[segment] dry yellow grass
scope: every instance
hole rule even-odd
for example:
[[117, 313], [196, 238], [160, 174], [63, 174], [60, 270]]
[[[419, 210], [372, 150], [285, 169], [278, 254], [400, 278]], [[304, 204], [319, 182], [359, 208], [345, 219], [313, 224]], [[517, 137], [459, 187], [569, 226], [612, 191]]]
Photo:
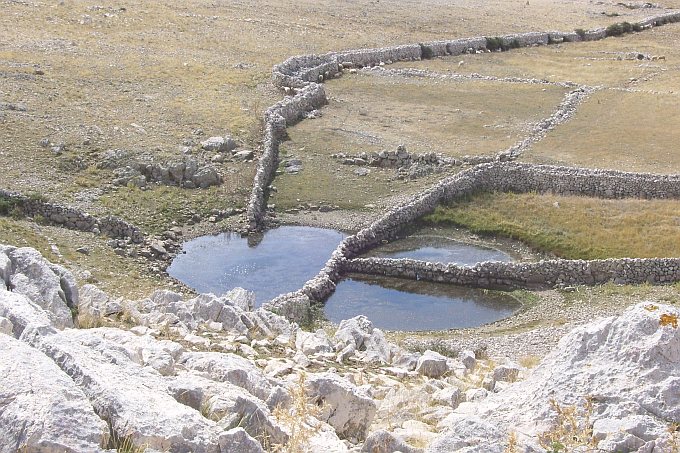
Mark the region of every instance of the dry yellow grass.
[[605, 91], [596, 93], [580, 106], [576, 116], [569, 122], [556, 129], [521, 158], [526, 161], [555, 163], [594, 168], [601, 168], [631, 171], [677, 174], [680, 170], [680, 155], [677, 151], [677, 144], [680, 139], [680, 111], [677, 107], [680, 100], [680, 93], [674, 95], [614, 92]]
[[448, 221], [467, 227], [476, 232], [502, 235], [519, 239], [538, 249], [553, 253], [560, 257], [572, 259], [593, 259], [631, 257], [680, 257], [680, 200], [604, 200], [582, 197], [566, 197], [532, 194], [485, 194], [447, 208], [439, 208], [429, 219], [433, 221]]

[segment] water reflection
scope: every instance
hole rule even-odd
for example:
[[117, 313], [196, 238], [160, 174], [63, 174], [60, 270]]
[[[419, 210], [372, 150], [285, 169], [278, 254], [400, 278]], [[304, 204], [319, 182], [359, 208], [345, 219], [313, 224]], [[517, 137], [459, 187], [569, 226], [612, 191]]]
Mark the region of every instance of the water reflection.
[[285, 226], [267, 231], [264, 235], [242, 237], [236, 233], [225, 233], [214, 236], [205, 236], [189, 241], [182, 246], [185, 253], [177, 256], [168, 269], [168, 273], [199, 292], [211, 292], [217, 294], [222, 294], [238, 286], [255, 292], [258, 305], [283, 293], [296, 290], [302, 287], [306, 281], [314, 277], [323, 266], [333, 251], [346, 235], [340, 231], [326, 229], [294, 226]]
[[335, 292], [326, 302], [324, 311], [327, 318], [335, 322], [362, 314], [366, 315], [378, 328], [390, 330], [440, 330], [454, 328], [474, 327], [507, 317], [520, 307], [518, 302], [510, 296], [500, 293], [420, 281], [411, 281], [385, 277], [353, 276], [339, 283]]

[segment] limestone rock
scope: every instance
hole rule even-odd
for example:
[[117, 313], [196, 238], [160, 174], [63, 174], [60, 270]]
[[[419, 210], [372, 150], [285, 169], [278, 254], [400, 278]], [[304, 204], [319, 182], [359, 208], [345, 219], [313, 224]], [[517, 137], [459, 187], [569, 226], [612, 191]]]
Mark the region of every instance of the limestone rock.
[[476, 364], [476, 356], [474, 352], [468, 350], [464, 350], [459, 354], [458, 358], [465, 367], [465, 368], [469, 370], [473, 370]]
[[217, 382], [228, 382], [243, 389], [264, 401], [268, 399], [277, 381], [265, 377], [249, 360], [234, 354], [211, 352], [190, 352], [182, 355], [179, 362], [187, 369], [192, 370]]
[[195, 409], [208, 419], [215, 421], [220, 428], [227, 430], [239, 427], [243, 428], [250, 435], [256, 438], [267, 439], [272, 443], [284, 443], [289, 438], [272, 416], [264, 402], [246, 392], [241, 388], [227, 382], [216, 382], [193, 373], [180, 373], [169, 381], [169, 388], [176, 400]]
[[422, 356], [418, 360], [415, 371], [425, 376], [433, 378], [438, 378], [445, 374], [448, 370], [447, 358], [436, 352], [427, 349]]
[[314, 399], [316, 403], [324, 406], [324, 411], [318, 418], [330, 424], [341, 438], [360, 440], [365, 439], [369, 427], [376, 413], [376, 404], [366, 393], [349, 382], [333, 373], [326, 373], [309, 375], [305, 384], [307, 395]]
[[364, 340], [369, 337], [373, 330], [373, 326], [371, 322], [366, 316], [361, 315], [353, 318], [341, 321], [339, 326], [335, 334], [334, 339], [335, 343], [341, 343], [343, 347], [335, 349], [341, 349], [352, 343], [357, 350], [364, 350]]
[[237, 146], [236, 142], [232, 138], [228, 136], [223, 137], [215, 136], [216, 137], [211, 137], [205, 140], [200, 143], [202, 148], [207, 151], [228, 152], [234, 150]]
[[334, 350], [329, 338], [323, 329], [320, 329], [313, 333], [299, 330], [296, 335], [296, 349], [306, 355], [309, 355], [319, 353], [330, 353]]
[[455, 409], [465, 398], [461, 390], [455, 387], [447, 387], [447, 388], [437, 391], [433, 395], [432, 400], [437, 403], [445, 406], [449, 406]]
[[73, 327], [72, 313], [69, 308], [77, 306], [78, 300], [78, 293], [74, 283], [75, 279], [62, 267], [53, 265], [45, 260], [39, 252], [31, 248], [17, 248], [9, 252], [8, 256], [12, 263], [12, 274], [9, 279], [14, 292], [25, 295], [33, 302], [43, 308], [54, 325], [58, 328]]
[[378, 430], [369, 435], [363, 445], [361, 451], [367, 453], [391, 453], [395, 452], [410, 453], [421, 453], [422, 449], [412, 447], [389, 431], [383, 430]]
[[12, 322], [8, 319], [0, 316], [0, 333], [3, 334], [11, 336], [13, 335], [13, 326]]
[[107, 316], [122, 312], [122, 305], [120, 300], [114, 300], [106, 293], [93, 284], [86, 284], [80, 289], [79, 313], [87, 313], [94, 317], [98, 317]]
[[364, 344], [367, 356], [372, 357], [385, 364], [390, 364], [393, 358], [398, 352], [398, 348], [387, 341], [384, 334], [381, 330], [376, 328], [371, 333], [364, 341]]
[[92, 406], [85, 395], [67, 375], [49, 358], [37, 350], [7, 335], [0, 335], [0, 441], [0, 452], [35, 451], [53, 453], [74, 452], [99, 452], [104, 434], [109, 431], [105, 422], [95, 414]]
[[601, 447], [608, 451], [631, 448], [660, 438], [661, 428], [674, 421], [680, 422], [680, 378], [677, 371], [680, 366], [680, 330], [669, 321], [680, 316], [680, 310], [676, 307], [645, 302], [628, 309], [621, 316], [608, 318], [577, 328], [562, 338], [555, 349], [544, 359], [527, 379], [513, 384], [499, 393], [492, 394], [478, 404], [466, 403], [439, 425], [448, 430], [426, 451], [433, 452], [456, 450], [465, 428], [477, 432], [486, 432], [484, 441], [480, 441], [479, 451], [495, 451], [506, 442], [510, 429], [521, 434], [520, 443], [528, 448], [537, 448], [537, 436], [552, 429], [557, 420], [556, 406], [574, 408], [579, 413], [587, 412], [586, 398], [593, 395], [591, 419]]
[[265, 453], [260, 443], [259, 443], [253, 438], [241, 427], [236, 427], [222, 434], [219, 439], [220, 453]]
[[130, 357], [129, 348], [122, 348], [114, 341], [110, 341], [102, 332], [91, 334], [89, 330], [67, 330], [46, 336], [35, 334], [23, 339], [55, 361], [59, 367], [76, 382], [91, 402], [97, 413], [104, 414], [112, 429], [119, 435], [129, 437], [135, 445], [144, 445], [150, 449], [164, 451], [171, 448], [179, 451], [218, 452], [218, 428], [215, 422], [205, 418], [197, 411], [175, 400], [168, 392], [166, 379], [150, 367], [142, 366]]
[[25, 330], [33, 330], [52, 333], [51, 332], [55, 331], [47, 314], [41, 307], [34, 303], [25, 296], [17, 293], [7, 291], [3, 288], [0, 288], [0, 316], [8, 319], [12, 325], [12, 333], [15, 338], [19, 338]]

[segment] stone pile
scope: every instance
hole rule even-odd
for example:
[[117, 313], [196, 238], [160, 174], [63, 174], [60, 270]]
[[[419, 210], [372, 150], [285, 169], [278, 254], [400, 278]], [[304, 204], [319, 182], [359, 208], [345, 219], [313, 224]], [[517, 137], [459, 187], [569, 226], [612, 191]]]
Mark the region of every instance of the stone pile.
[[383, 168], [393, 168], [397, 169], [398, 178], [414, 178], [438, 171], [442, 171], [453, 166], [461, 165], [463, 161], [448, 157], [432, 152], [419, 154], [408, 152], [404, 145], [399, 145], [395, 151], [385, 151], [368, 153], [364, 152], [354, 156], [343, 153], [333, 154], [331, 157], [336, 159], [345, 165], [368, 166]]
[[140, 161], [114, 169], [115, 178], [112, 183], [122, 186], [131, 184], [137, 187], [144, 187], [152, 183], [179, 186], [190, 189], [197, 188], [207, 188], [211, 186], [218, 185], [222, 182], [222, 178], [218, 170], [213, 164], [201, 161], [193, 157], [185, 157], [180, 160], [172, 161], [164, 163]]

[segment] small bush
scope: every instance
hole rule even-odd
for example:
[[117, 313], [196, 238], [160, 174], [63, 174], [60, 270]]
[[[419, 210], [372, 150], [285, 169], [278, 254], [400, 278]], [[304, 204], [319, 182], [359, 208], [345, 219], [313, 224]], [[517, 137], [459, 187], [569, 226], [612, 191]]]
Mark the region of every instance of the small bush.
[[15, 202], [13, 200], [9, 199], [0, 199], [0, 215], [6, 216], [9, 215], [12, 210], [15, 206]]
[[581, 28], [577, 28], [576, 30], [575, 28], [575, 33], [582, 39], [584, 39], [586, 35], [586, 30], [585, 30]]
[[619, 23], [613, 24], [606, 28], [606, 36], [620, 36], [627, 33], [631, 33], [634, 29], [633, 25], [628, 22], [623, 22]]
[[420, 44], [421, 50], [421, 58], [424, 59], [429, 59], [433, 58], [434, 54], [432, 49], [429, 47], [422, 44]]

